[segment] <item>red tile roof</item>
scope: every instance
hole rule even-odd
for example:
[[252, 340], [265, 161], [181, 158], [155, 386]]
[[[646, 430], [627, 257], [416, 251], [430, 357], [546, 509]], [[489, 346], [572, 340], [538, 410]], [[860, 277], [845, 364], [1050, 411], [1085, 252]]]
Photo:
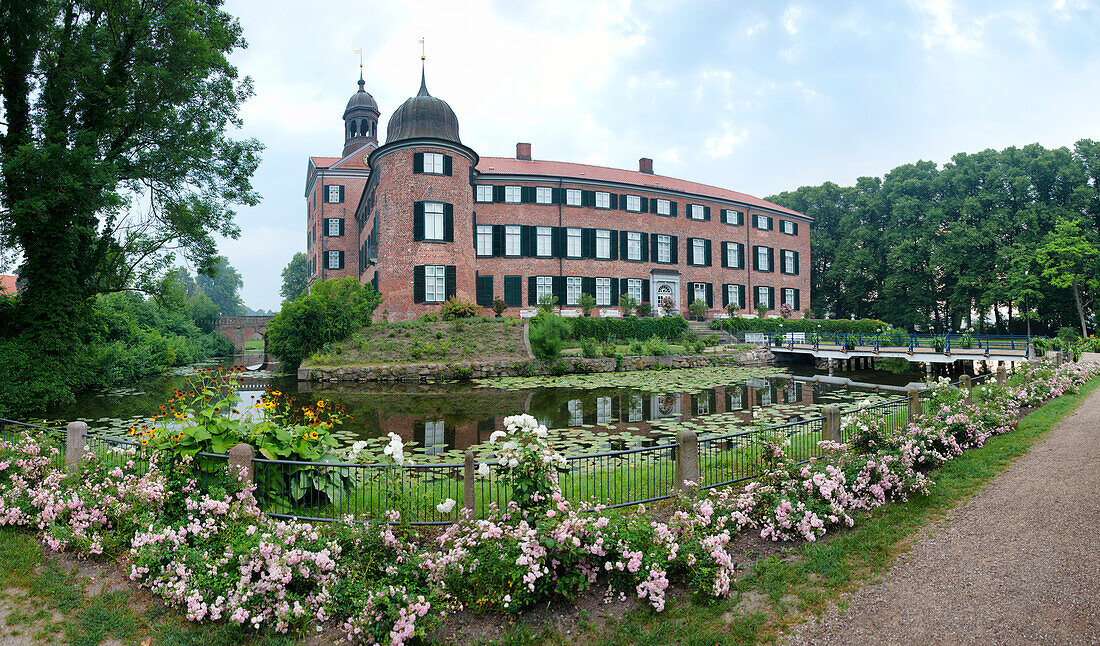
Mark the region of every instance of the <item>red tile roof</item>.
[[314, 165], [320, 168], [323, 167], [327, 167], [337, 162], [342, 158], [338, 157], [324, 157], [312, 156], [310, 159]]
[[689, 181], [632, 171], [574, 163], [537, 160], [528, 161], [511, 158], [481, 157], [477, 169], [481, 173], [512, 175], [529, 175], [576, 178], [635, 185], [644, 188], [657, 188], [728, 200], [812, 219], [800, 213], [756, 197], [739, 192]]
[[16, 294], [16, 285], [17, 277], [13, 275], [0, 275], [0, 294]]

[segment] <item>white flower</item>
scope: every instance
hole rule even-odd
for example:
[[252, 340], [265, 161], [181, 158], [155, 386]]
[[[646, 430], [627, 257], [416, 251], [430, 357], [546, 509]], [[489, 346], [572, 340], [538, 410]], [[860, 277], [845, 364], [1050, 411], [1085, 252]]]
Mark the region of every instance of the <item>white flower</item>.
[[447, 498], [444, 502], [436, 505], [437, 511], [443, 514], [449, 514], [457, 502], [451, 498]]
[[353, 453], [358, 453], [364, 449], [368, 446], [368, 442], [364, 441], [357, 441], [351, 445]]
[[487, 477], [490, 471], [487, 463], [481, 463], [478, 467], [477, 472], [477, 476], [482, 477]]
[[490, 444], [494, 444], [498, 440], [502, 438], [507, 436], [506, 432], [497, 430], [490, 435], [489, 440]]

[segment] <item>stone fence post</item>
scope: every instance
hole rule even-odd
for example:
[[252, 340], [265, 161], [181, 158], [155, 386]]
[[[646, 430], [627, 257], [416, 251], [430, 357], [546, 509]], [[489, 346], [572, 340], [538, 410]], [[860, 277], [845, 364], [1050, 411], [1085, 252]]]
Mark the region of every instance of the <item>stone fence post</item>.
[[960, 378], [960, 388], [964, 390], [965, 401], [968, 405], [973, 403], [972, 388], [972, 381], [970, 375], [962, 375]]
[[997, 367], [996, 379], [999, 384], [1005, 384], [1007, 377], [1006, 368], [1003, 363]]
[[78, 469], [84, 453], [86, 449], [86, 436], [88, 428], [86, 423], [82, 422], [72, 422], [67, 425], [66, 432], [66, 465], [68, 472], [75, 473]]
[[688, 488], [685, 483], [690, 482], [699, 485], [699, 462], [698, 439], [696, 433], [688, 429], [682, 429], [676, 434], [679, 447], [676, 453], [675, 472], [676, 491], [683, 491]]
[[469, 449], [465, 454], [463, 481], [464, 491], [464, 508], [471, 512], [475, 512], [475, 453]]
[[246, 484], [254, 484], [254, 466], [253, 461], [255, 453], [254, 448], [248, 444], [242, 443], [236, 445], [229, 450], [228, 455], [228, 461], [230, 468], [230, 472], [235, 475], [243, 472]]
[[838, 407], [834, 405], [823, 406], [822, 413], [823, 417], [821, 439], [838, 443], [841, 442], [841, 431], [840, 427], [841, 419], [840, 411]]
[[922, 414], [922, 405], [920, 399], [920, 391], [915, 387], [911, 386], [907, 389], [908, 401], [908, 413], [911, 422], [918, 416]]
[[1063, 363], [1063, 353], [1060, 351], [1055, 351], [1052, 354], [1054, 368], [1062, 367], [1061, 366]]

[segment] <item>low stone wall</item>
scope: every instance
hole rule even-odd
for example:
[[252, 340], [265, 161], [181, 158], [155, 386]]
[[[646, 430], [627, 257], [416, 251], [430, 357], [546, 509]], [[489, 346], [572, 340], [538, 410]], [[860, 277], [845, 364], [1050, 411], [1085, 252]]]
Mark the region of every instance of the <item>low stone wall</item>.
[[[298, 380], [334, 382], [347, 381], [380, 381], [429, 382], [450, 379], [483, 378], [556, 374], [554, 367], [557, 362], [545, 363], [534, 360], [525, 361], [507, 360], [501, 361], [352, 366], [316, 367], [303, 367], [298, 370]], [[560, 359], [566, 368], [563, 374], [578, 373], [583, 374], [609, 372], [645, 370], [656, 368], [689, 368], [719, 365], [759, 366], [768, 364], [773, 359], [767, 348], [758, 348], [736, 353], [711, 353], [696, 355], [624, 356], [620, 364], [616, 358], [592, 358], [565, 356]]]

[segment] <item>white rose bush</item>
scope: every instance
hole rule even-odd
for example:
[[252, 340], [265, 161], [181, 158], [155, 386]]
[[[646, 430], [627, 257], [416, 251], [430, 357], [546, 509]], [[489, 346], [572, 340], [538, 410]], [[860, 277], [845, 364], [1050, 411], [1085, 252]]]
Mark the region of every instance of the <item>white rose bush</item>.
[[[89, 453], [75, 475], [58, 468], [59, 450], [44, 437], [21, 435], [0, 438], [0, 524], [37, 532], [47, 549], [128, 562], [131, 581], [148, 588], [196, 622], [228, 622], [249, 630], [294, 631], [325, 630], [352, 644], [405, 644], [437, 633], [446, 616], [456, 612], [516, 613], [557, 598], [571, 599], [587, 590], [635, 598], [661, 612], [671, 585], [717, 599], [736, 593], [735, 538], [750, 532], [770, 541], [819, 540], [834, 528], [856, 525], [871, 509], [929, 491], [938, 466], [998, 434], [1014, 430], [1019, 413], [1054, 397], [1073, 392], [1100, 372], [1098, 364], [1068, 364], [1060, 368], [1032, 367], [1006, 385], [988, 383], [974, 388], [972, 404], [958, 390], [937, 386], [934, 410], [892, 430], [868, 412], [846, 416], [846, 444], [820, 442], [823, 456], [801, 465], [787, 456], [787, 438], [763, 432], [759, 453], [763, 476], [740, 487], [687, 492], [669, 501], [658, 518], [641, 507], [616, 511], [567, 499], [557, 478], [567, 461], [549, 444], [545, 428], [529, 415], [510, 416], [492, 438], [498, 461], [477, 468], [483, 478], [492, 470], [512, 487], [512, 500], [477, 519], [450, 498], [437, 502], [436, 511], [458, 519], [432, 539], [403, 523], [400, 509], [388, 512], [383, 522], [366, 523], [360, 518], [317, 524], [273, 519], [263, 514], [244, 479], [228, 473], [200, 487], [189, 459], [128, 451]], [[409, 461], [399, 437], [392, 436], [385, 452], [396, 479]]]

